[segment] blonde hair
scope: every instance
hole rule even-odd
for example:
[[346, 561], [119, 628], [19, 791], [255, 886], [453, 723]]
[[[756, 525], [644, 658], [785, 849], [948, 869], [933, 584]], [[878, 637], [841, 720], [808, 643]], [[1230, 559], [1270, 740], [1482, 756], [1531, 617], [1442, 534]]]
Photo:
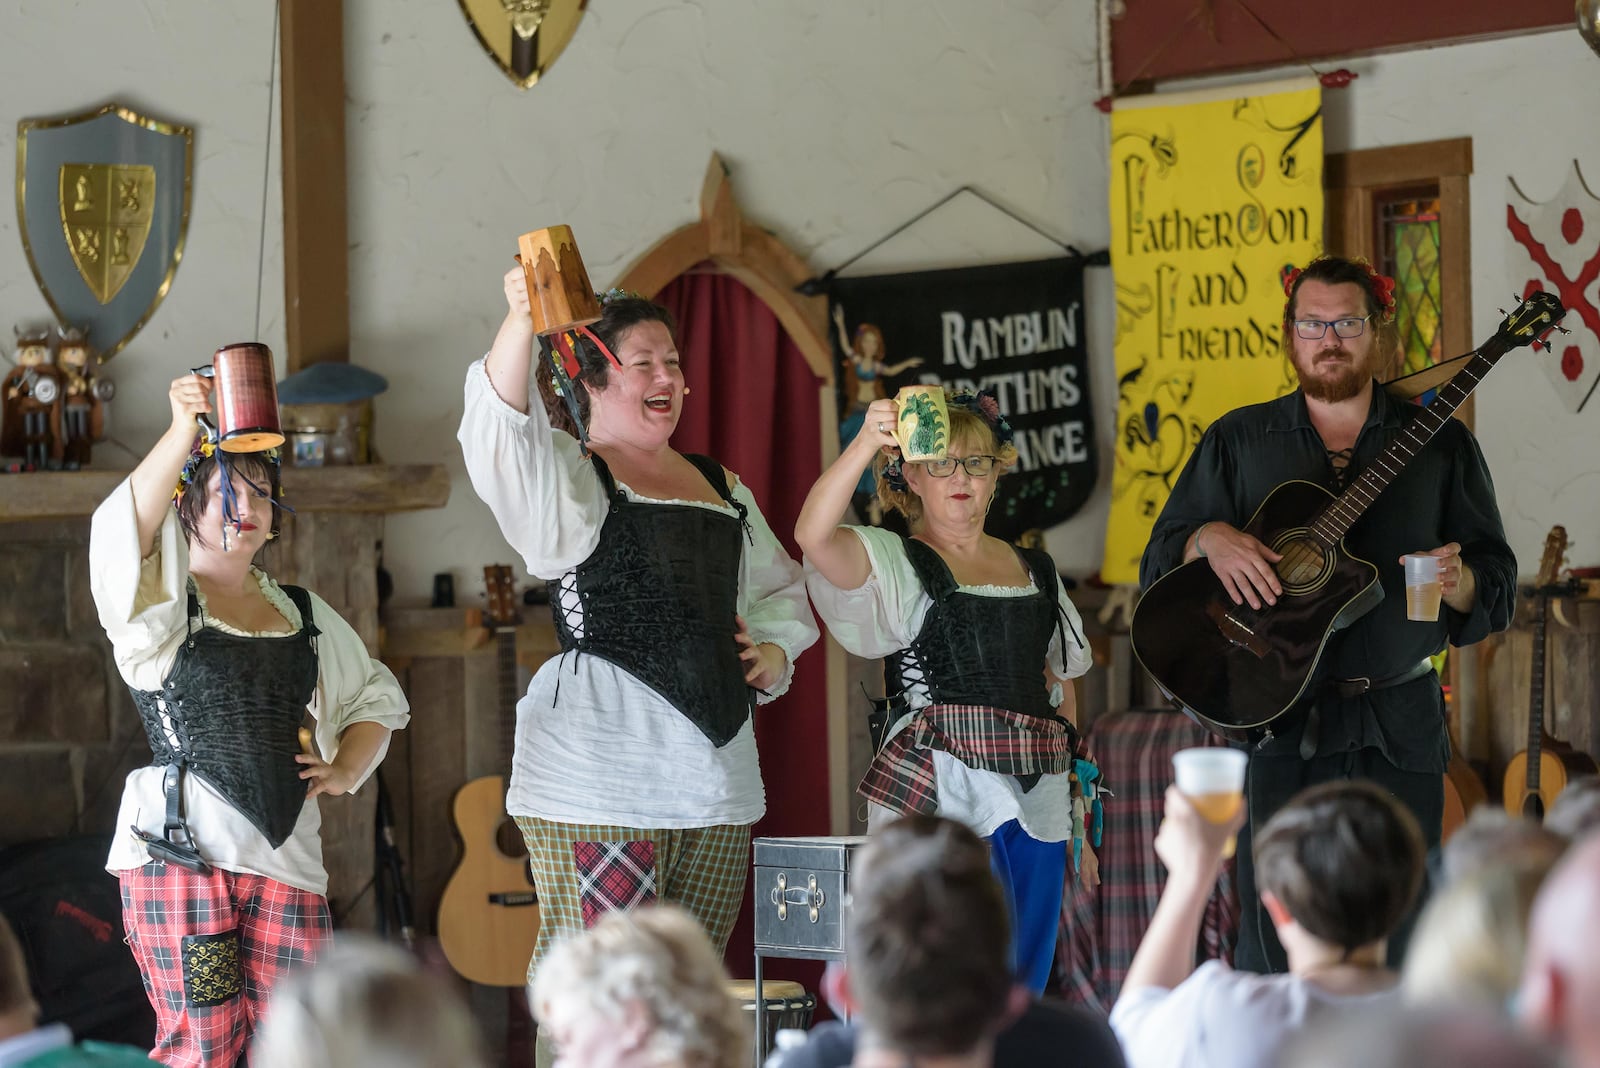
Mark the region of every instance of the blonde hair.
[[646, 1056], [651, 1064], [689, 1068], [745, 1068], [750, 1058], [751, 1040], [742, 1009], [727, 990], [728, 977], [706, 933], [688, 913], [670, 904], [607, 913], [590, 929], [557, 942], [540, 963], [529, 995], [534, 1015], [546, 1026], [557, 1020], [596, 1016], [621, 1026], [631, 1009], [642, 1010], [647, 1022]]
[[254, 1041], [251, 1063], [276, 1068], [480, 1068], [484, 1065], [472, 1017], [454, 989], [440, 978], [424, 971], [414, 957], [397, 948], [363, 935], [339, 935], [314, 963], [289, 973], [276, 985]]
[[1522, 857], [1508, 864], [1481, 868], [1450, 884], [1427, 904], [1408, 945], [1401, 984], [1408, 1002], [1456, 1002], [1503, 1012], [1520, 983], [1526, 953], [1528, 924], [1535, 896], [1554, 864], [1555, 857]]
[[[1017, 464], [1018, 452], [1012, 443], [1000, 444], [989, 424], [979, 415], [963, 405], [949, 403], [950, 393], [945, 390], [950, 424], [948, 440], [952, 448], [959, 445], [974, 446], [983, 454], [997, 456], [996, 478], [1009, 472]], [[902, 490], [892, 488], [882, 474], [892, 457], [880, 452], [873, 465], [878, 500], [885, 510], [899, 511], [913, 527], [921, 521], [923, 512], [921, 498], [908, 486]]]

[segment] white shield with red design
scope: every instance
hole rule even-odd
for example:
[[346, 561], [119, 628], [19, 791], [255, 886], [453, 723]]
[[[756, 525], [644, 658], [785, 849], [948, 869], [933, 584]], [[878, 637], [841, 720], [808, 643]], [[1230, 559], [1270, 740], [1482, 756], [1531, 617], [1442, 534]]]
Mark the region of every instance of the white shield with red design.
[[1588, 189], [1575, 160], [1564, 184], [1554, 198], [1538, 203], [1524, 195], [1514, 179], [1508, 178], [1507, 259], [1511, 281], [1523, 297], [1540, 288], [1557, 295], [1569, 312], [1561, 323], [1570, 333], [1552, 333], [1540, 362], [1570, 411], [1578, 412], [1589, 399], [1600, 379], [1600, 200]]

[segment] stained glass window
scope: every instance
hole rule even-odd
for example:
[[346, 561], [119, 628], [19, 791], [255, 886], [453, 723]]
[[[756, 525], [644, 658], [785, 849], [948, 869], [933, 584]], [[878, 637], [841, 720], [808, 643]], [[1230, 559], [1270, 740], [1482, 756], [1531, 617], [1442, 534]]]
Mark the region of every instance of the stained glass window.
[[1438, 195], [1409, 195], [1378, 203], [1383, 272], [1396, 279], [1396, 325], [1399, 336], [1402, 375], [1412, 373], [1442, 360], [1439, 201]]

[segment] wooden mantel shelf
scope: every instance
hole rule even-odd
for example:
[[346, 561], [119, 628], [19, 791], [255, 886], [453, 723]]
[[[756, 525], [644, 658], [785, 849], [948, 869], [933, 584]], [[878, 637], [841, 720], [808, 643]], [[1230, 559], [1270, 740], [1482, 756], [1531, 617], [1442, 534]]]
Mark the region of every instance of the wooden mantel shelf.
[[[286, 503], [298, 512], [387, 513], [444, 507], [451, 491], [448, 473], [443, 465], [399, 465], [375, 464], [313, 468], [286, 467], [283, 472]], [[0, 475], [0, 522], [80, 517], [89, 515], [129, 472], [120, 470], [90, 470], [74, 472], [39, 472]]]

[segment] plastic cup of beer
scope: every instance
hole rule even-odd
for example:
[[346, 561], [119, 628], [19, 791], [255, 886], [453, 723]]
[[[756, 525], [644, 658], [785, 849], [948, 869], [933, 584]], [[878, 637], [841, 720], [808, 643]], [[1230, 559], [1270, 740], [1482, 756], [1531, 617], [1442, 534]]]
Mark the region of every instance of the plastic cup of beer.
[[[1214, 823], [1226, 823], [1235, 817], [1243, 803], [1243, 791], [1248, 758], [1242, 750], [1217, 747], [1199, 747], [1177, 751], [1173, 757], [1175, 784], [1207, 821]], [[1223, 857], [1233, 857], [1237, 841], [1231, 835], [1224, 846]]]
[[1418, 554], [1407, 554], [1403, 559], [1406, 586], [1407, 618], [1413, 621], [1437, 621], [1442, 597], [1440, 574], [1440, 560], [1437, 556]]

